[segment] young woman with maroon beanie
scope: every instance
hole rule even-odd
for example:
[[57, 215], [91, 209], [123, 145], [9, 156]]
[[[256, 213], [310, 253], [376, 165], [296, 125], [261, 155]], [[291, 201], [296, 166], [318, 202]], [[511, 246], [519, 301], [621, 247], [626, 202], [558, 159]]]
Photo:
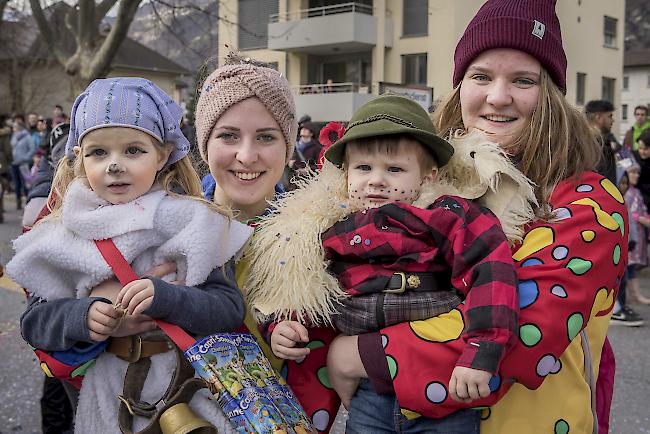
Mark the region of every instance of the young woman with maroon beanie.
[[[478, 399], [477, 390], [456, 390], [457, 395], [474, 401], [462, 405], [452, 400], [447, 386], [453, 366], [465, 344], [461, 338], [467, 306], [462, 305], [448, 314], [427, 320], [392, 326], [375, 333], [337, 339], [330, 348], [330, 360], [340, 361], [328, 366], [330, 374], [369, 379], [377, 393], [395, 401], [396, 421], [424, 416], [438, 418], [467, 407], [490, 406], [482, 415], [481, 433], [541, 433], [595, 432], [598, 424], [594, 400], [598, 368], [616, 292], [627, 261], [627, 216], [621, 195], [612, 183], [592, 171], [598, 160], [598, 148], [585, 120], [565, 99], [567, 65], [554, 0], [488, 0], [470, 22], [455, 51], [454, 91], [434, 114], [437, 130], [451, 134], [479, 129], [509, 154], [520, 170], [536, 184], [538, 220], [527, 227], [523, 242], [512, 248], [519, 281], [520, 318], [518, 343], [502, 362], [500, 373], [492, 378], [490, 397]], [[487, 346], [476, 351], [490, 351]]]

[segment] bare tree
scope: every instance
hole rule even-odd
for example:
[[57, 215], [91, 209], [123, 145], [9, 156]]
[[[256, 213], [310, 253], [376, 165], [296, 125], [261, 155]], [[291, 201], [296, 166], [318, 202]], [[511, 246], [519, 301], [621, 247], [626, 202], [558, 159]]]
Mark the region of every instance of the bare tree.
[[626, 0], [626, 7], [625, 32], [625, 50], [640, 50], [650, 48], [650, 6], [646, 0]]
[[0, 30], [1, 30], [4, 17], [4, 12], [6, 7], [9, 2], [9, 0], [0, 0]]
[[27, 71], [32, 71], [36, 66], [39, 60], [27, 55], [30, 46], [34, 39], [28, 29], [28, 9], [25, 1], [11, 0], [0, 0], [0, 68], [7, 74], [3, 76], [3, 85], [6, 96], [1, 109], [13, 112], [23, 112], [35, 102], [33, 98], [36, 92], [25, 91], [24, 78]]
[[80, 93], [93, 79], [107, 74], [113, 59], [126, 36], [130, 25], [142, 0], [120, 0], [115, 21], [107, 35], [103, 35], [100, 31], [100, 26], [109, 11], [117, 4], [119, 0], [102, 0], [97, 3], [93, 0], [79, 0], [67, 13], [65, 19], [66, 28], [74, 35], [74, 48], [66, 47], [62, 38], [56, 38], [39, 0], [29, 0], [33, 17], [37, 25], [42, 38], [57, 61], [72, 78], [74, 93]]

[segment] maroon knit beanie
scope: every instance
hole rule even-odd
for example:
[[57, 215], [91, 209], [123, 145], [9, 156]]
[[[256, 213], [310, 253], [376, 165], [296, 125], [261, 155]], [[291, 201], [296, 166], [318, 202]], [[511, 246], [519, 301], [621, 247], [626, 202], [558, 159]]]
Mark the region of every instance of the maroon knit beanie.
[[499, 48], [511, 48], [525, 52], [536, 58], [549, 73], [557, 86], [566, 94], [566, 78], [567, 60], [562, 44], [560, 25], [555, 9], [556, 0], [488, 0], [477, 13], [467, 27], [456, 48], [454, 60], [455, 64], [452, 86], [456, 87], [461, 81], [469, 65], [478, 55], [487, 50]]

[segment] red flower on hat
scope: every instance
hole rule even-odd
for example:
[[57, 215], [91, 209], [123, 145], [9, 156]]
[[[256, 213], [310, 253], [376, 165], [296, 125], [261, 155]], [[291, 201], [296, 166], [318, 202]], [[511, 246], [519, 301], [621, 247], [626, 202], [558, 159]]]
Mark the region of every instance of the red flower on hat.
[[320, 132], [319, 138], [322, 148], [317, 161], [317, 166], [319, 171], [321, 170], [324, 159], [324, 154], [330, 146], [338, 141], [343, 136], [345, 132], [345, 128], [342, 123], [333, 121], [328, 123]]

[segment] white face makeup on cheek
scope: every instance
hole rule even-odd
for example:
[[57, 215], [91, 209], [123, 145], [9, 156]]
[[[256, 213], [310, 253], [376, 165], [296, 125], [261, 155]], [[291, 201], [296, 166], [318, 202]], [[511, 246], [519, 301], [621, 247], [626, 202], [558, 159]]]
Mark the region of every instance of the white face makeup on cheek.
[[528, 126], [538, 101], [541, 64], [533, 57], [523, 52], [512, 49], [494, 49], [483, 52], [470, 64], [461, 83], [460, 94], [461, 109], [463, 124], [467, 130], [478, 129], [485, 132], [492, 141], [501, 144], [506, 150], [522, 129]]

